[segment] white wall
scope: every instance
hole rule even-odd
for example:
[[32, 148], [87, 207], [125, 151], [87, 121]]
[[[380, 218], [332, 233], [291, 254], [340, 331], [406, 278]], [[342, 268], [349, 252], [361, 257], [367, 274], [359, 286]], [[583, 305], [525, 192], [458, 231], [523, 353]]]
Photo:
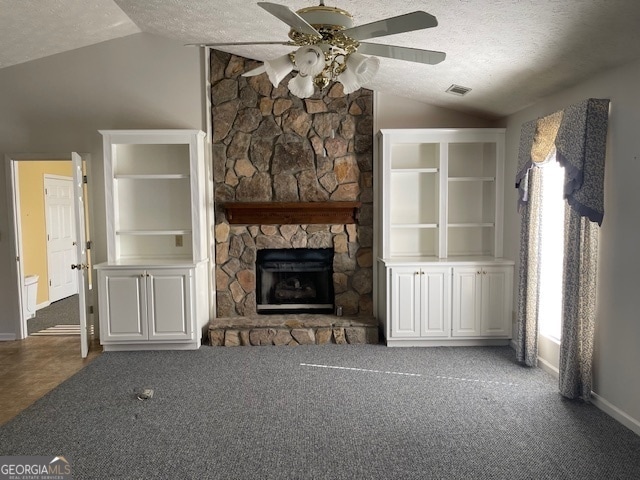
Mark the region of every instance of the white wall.
[[640, 97], [637, 90], [640, 79], [640, 62], [635, 62], [624, 67], [606, 72], [540, 101], [533, 106], [509, 117], [507, 124], [507, 157], [505, 199], [505, 256], [517, 260], [518, 252], [520, 220], [516, 210], [517, 195], [514, 187], [521, 123], [546, 115], [587, 98], [607, 98], [611, 100], [605, 172], [605, 214], [600, 237], [600, 247], [594, 368], [594, 387], [597, 403], [610, 413], [632, 423], [640, 433], [640, 255], [638, 250], [640, 245], [640, 189], [637, 184], [640, 179]]
[[487, 118], [465, 114], [457, 111], [422, 103], [399, 96], [387, 93], [375, 92], [374, 101], [374, 109], [375, 113], [374, 124], [375, 133], [381, 129], [408, 128], [486, 128], [503, 126]]
[[[102, 154], [102, 144], [98, 129], [168, 128], [192, 128], [206, 130], [204, 84], [204, 63], [199, 49], [153, 35], [141, 33], [5, 68], [0, 70], [0, 160], [8, 153], [53, 153], [77, 151], [91, 153], [93, 217], [96, 263], [106, 260], [106, 251]], [[11, 275], [11, 265], [5, 170], [3, 164], [0, 173], [0, 306], [0, 337], [16, 333], [18, 310], [16, 284]]]

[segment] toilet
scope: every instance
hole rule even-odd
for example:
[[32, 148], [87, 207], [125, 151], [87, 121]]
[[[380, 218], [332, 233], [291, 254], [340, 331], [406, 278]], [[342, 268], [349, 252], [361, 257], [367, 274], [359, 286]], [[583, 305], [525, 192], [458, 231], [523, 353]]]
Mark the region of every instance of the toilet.
[[32, 318], [36, 316], [37, 292], [38, 283], [39, 275], [28, 275], [24, 278], [23, 301], [23, 314], [26, 319]]

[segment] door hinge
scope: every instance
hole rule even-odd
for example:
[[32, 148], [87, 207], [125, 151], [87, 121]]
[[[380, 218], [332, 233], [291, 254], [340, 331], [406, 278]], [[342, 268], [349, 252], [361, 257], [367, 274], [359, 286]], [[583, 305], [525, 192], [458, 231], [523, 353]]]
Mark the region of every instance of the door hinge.
[[88, 183], [88, 179], [87, 175], [83, 175], [82, 181], [85, 185], [86, 184]]
[[87, 241], [86, 244], [86, 249], [89, 250], [93, 247], [91, 247], [92, 242], [91, 241]]
[[49, 280], [49, 286], [52, 286], [52, 282], [53, 281]]
[[89, 314], [93, 314], [94, 312], [93, 305], [90, 305], [88, 308], [88, 310]]

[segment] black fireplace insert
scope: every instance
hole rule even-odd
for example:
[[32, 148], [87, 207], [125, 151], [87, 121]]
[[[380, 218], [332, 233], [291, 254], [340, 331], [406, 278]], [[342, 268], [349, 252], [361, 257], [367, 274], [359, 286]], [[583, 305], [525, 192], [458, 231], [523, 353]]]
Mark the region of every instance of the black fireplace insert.
[[256, 270], [256, 302], [257, 312], [261, 314], [284, 313], [332, 313], [334, 309], [333, 266], [333, 249], [328, 248], [318, 249], [263, 249], [257, 251]]

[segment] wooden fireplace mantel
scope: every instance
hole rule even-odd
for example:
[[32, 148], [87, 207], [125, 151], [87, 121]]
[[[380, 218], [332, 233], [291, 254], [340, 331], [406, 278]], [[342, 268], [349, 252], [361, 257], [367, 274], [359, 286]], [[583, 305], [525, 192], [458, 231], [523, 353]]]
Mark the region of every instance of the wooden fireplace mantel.
[[333, 201], [335, 202], [227, 202], [222, 204], [226, 214], [227, 219], [230, 224], [251, 224], [255, 225], [266, 224], [348, 224], [357, 223], [359, 209], [362, 202]]

